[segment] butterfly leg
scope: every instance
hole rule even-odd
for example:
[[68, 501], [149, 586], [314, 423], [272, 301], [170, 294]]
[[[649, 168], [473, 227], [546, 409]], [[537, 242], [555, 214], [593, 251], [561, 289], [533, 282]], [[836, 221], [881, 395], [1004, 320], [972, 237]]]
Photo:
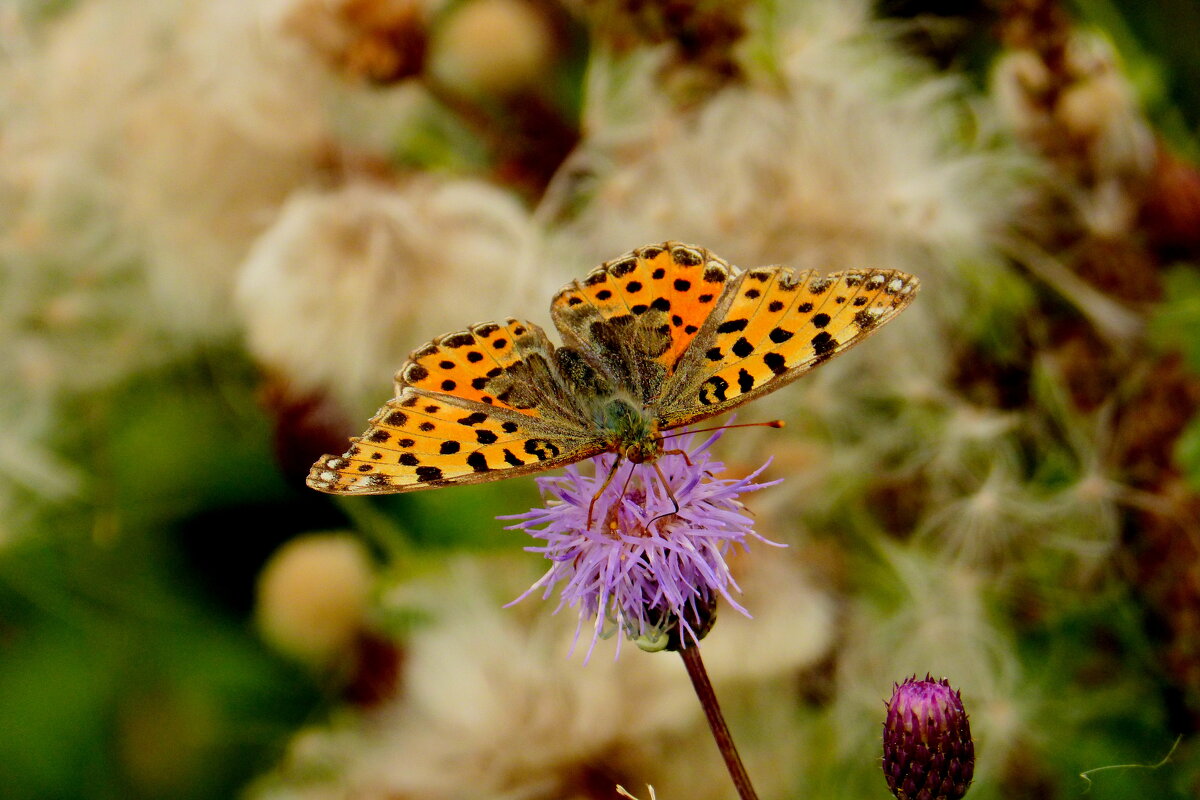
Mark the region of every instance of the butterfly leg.
[[[660, 455], [679, 455], [683, 457], [686, 463], [689, 468], [694, 467], [694, 465], [691, 461], [688, 452], [682, 449], [673, 449], [669, 450], [664, 450]], [[660, 476], [662, 475], [661, 470], [659, 472]], [[656, 463], [656, 469], [658, 468]]]
[[597, 501], [608, 487], [613, 479], [622, 461], [623, 455], [618, 453], [613, 465], [601, 486], [593, 496], [590, 503], [585, 530], [590, 530], [594, 516], [594, 508]]
[[[659, 520], [668, 517], [676, 515], [680, 510], [680, 506], [659, 464], [655, 461], [653, 465], [662, 485], [673, 505], [673, 511], [661, 514], [650, 520], [646, 525], [647, 532], [653, 524]], [[677, 452], [681, 453], [684, 451], [666, 451], [669, 452]]]

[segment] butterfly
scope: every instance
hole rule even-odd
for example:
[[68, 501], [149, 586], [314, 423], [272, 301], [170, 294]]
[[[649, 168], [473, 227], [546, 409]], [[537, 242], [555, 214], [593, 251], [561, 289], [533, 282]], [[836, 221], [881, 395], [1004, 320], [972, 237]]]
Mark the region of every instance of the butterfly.
[[663, 432], [723, 413], [779, 388], [862, 341], [909, 305], [918, 289], [919, 279], [895, 270], [850, 270], [823, 276], [778, 265], [742, 271], [701, 247], [670, 242], [640, 248], [602, 265], [560, 290], [551, 301], [552, 319], [564, 343], [556, 347], [538, 325], [516, 319], [478, 324], [437, 338], [412, 352], [395, 377], [395, 395], [370, 421], [370, 426], [341, 456], [325, 455], [312, 467], [306, 483], [314, 489], [335, 494], [381, 494], [483, 482], [544, 471], [610, 451], [635, 463], [652, 462], [663, 453]]

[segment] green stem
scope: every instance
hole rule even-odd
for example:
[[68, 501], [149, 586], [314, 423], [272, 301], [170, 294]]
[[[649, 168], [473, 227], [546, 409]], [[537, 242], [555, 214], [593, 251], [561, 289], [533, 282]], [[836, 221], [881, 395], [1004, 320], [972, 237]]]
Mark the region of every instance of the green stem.
[[692, 683], [706, 715], [711, 730], [741, 800], [759, 800], [735, 746], [701, 658], [699, 647], [694, 644], [679, 650]]

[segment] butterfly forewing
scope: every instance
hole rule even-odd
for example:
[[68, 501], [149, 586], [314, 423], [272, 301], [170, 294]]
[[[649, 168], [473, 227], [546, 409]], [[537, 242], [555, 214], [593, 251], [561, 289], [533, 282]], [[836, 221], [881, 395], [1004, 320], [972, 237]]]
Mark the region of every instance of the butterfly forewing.
[[661, 415], [664, 427], [671, 427], [722, 412], [782, 386], [858, 343], [903, 310], [913, 299], [919, 283], [912, 275], [890, 270], [852, 270], [817, 278], [813, 272], [797, 273], [787, 267], [769, 267], [744, 272], [729, 289], [732, 296], [720, 317], [710, 321], [713, 336], [700, 338], [685, 356], [686, 368], [665, 392]]
[[614, 337], [632, 350], [631, 356], [648, 358], [661, 366], [664, 378], [672, 372], [680, 356], [688, 347], [718, 304], [726, 284], [734, 275], [732, 267], [702, 248], [669, 242], [641, 248], [600, 266], [583, 279], [569, 284], [556, 295], [552, 303], [552, 318], [569, 344], [602, 350], [606, 347], [605, 334], [614, 330]]

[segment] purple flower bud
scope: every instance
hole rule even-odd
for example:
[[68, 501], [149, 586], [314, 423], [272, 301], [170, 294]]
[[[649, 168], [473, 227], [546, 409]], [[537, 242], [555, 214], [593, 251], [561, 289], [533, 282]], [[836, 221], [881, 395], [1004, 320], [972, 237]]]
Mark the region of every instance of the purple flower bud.
[[968, 718], [958, 691], [953, 690], [946, 678], [936, 682], [928, 674], [923, 681], [914, 676], [895, 686], [884, 725], [883, 748], [883, 768], [889, 788], [898, 800], [957, 800], [965, 795], [973, 777], [975, 756]]

